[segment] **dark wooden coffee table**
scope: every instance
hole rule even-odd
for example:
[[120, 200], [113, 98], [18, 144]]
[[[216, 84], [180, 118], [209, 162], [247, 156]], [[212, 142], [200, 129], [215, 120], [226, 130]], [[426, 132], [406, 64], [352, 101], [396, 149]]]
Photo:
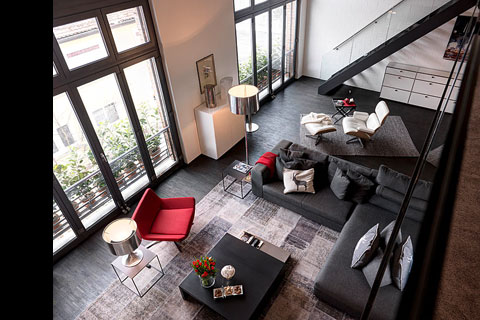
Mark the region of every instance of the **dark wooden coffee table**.
[[221, 287], [223, 279], [219, 272], [217, 273], [215, 285], [208, 289], [201, 287], [199, 278], [193, 271], [185, 278], [179, 286], [180, 291], [184, 299], [191, 297], [202, 303], [221, 315], [228, 319], [251, 319], [257, 317], [263, 304], [280, 279], [285, 263], [258, 249], [254, 248], [242, 241], [227, 233], [224, 236], [207, 255], [216, 259], [218, 270], [220, 270], [226, 265], [233, 265], [235, 268], [235, 274], [231, 281], [231, 285], [239, 284], [243, 285], [244, 295], [213, 299], [213, 288]]

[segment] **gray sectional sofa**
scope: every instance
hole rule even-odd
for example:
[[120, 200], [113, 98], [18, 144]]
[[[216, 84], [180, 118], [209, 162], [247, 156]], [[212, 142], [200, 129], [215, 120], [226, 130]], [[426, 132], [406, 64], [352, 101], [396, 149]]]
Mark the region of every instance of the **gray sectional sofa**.
[[[383, 165], [376, 169], [371, 169], [333, 156], [329, 156], [283, 139], [270, 151], [279, 155], [280, 148], [303, 151], [308, 159], [316, 160], [323, 164], [324, 172], [315, 173], [315, 194], [299, 193], [283, 194], [284, 188], [282, 178], [283, 165], [277, 156], [275, 174], [270, 179], [268, 168], [262, 164], [256, 164], [252, 170], [252, 192], [256, 195], [300, 214], [310, 219], [340, 232], [339, 237], [324, 265], [315, 280], [314, 293], [320, 299], [354, 317], [360, 317], [369, 295], [370, 287], [361, 270], [350, 268], [355, 246], [360, 238], [373, 226], [378, 223], [380, 231], [396, 218], [409, 182], [408, 177]], [[358, 204], [347, 200], [339, 200], [332, 191], [329, 186], [337, 167], [345, 171], [349, 169], [360, 173], [375, 182], [374, 192], [365, 203]], [[414, 247], [414, 251], [431, 188], [431, 182], [419, 180], [416, 187], [400, 231], [404, 239], [410, 234]], [[380, 288], [370, 315], [370, 319], [395, 319], [402, 292], [392, 284]]]

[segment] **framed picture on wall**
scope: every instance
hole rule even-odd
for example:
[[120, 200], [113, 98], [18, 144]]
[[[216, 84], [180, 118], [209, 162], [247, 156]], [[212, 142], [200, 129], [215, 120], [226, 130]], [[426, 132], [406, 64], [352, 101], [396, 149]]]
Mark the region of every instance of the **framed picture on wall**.
[[[473, 28], [471, 25], [468, 31], [467, 28], [470, 18], [470, 16], [461, 15], [457, 17], [454, 27], [448, 43], [443, 58], [447, 60], [456, 60], [458, 54], [459, 55], [458, 60], [462, 59], [466, 47]], [[479, 33], [478, 32], [480, 24], [478, 22], [475, 26], [475, 32]], [[462, 48], [460, 51], [460, 46], [463, 42]]]
[[210, 84], [216, 86], [217, 84], [215, 68], [214, 59], [213, 53], [207, 56], [201, 59], [196, 62], [198, 78], [199, 79], [200, 91], [203, 95], [205, 85]]

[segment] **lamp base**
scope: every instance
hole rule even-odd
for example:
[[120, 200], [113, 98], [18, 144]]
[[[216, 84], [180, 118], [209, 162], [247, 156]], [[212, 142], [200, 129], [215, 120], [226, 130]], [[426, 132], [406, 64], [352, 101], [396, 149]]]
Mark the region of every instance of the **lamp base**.
[[254, 123], [248, 124], [250, 123], [246, 123], [246, 131], [250, 133], [253, 132], [257, 131], [259, 128], [260, 127], [256, 124]]
[[127, 267], [131, 267], [135, 266], [141, 262], [143, 258], [143, 253], [140, 249], [136, 249], [136, 250], [129, 254], [124, 256], [122, 259], [122, 264]]

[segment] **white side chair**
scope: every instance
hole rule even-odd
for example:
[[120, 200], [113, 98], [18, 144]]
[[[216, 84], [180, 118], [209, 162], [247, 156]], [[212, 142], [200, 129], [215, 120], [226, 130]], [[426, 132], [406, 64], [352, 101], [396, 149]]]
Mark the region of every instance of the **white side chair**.
[[344, 133], [354, 137], [350, 139], [345, 143], [349, 144], [350, 143], [359, 142], [363, 149], [364, 146], [364, 141], [368, 141], [378, 130], [384, 123], [390, 111], [387, 105], [384, 101], [380, 101], [375, 108], [375, 112], [370, 114], [365, 112], [361, 112], [355, 111], [352, 117], [345, 117], [342, 122]]

